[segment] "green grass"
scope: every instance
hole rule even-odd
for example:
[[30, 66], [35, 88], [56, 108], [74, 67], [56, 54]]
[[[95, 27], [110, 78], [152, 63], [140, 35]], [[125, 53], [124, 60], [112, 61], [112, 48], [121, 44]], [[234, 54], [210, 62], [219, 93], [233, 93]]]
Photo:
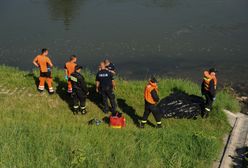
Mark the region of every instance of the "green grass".
[[[132, 167], [149, 167], [153, 168], [162, 167], [174, 168], [185, 167], [199, 167], [203, 168], [210, 167], [219, 154], [220, 150], [223, 146], [222, 138], [224, 134], [230, 130], [226, 117], [222, 111], [223, 108], [233, 111], [240, 111], [239, 103], [234, 99], [232, 95], [225, 90], [219, 92], [213, 111], [208, 119], [197, 118], [197, 120], [177, 119], [164, 119], [163, 124], [166, 128], [158, 130], [148, 126], [143, 130], [138, 129], [135, 125], [133, 120], [129, 115], [125, 114], [127, 122], [127, 127], [123, 129], [110, 129], [106, 123], [99, 126], [88, 126], [87, 123], [90, 119], [96, 118], [100, 119], [105, 116], [93, 100], [97, 100], [96, 96], [91, 91], [91, 99], [86, 101], [89, 112], [86, 116], [77, 115], [73, 115], [68, 106], [66, 99], [65, 88], [62, 87], [65, 83], [62, 70], [54, 70], [53, 75], [55, 80], [54, 87], [57, 88], [58, 94], [50, 96], [47, 93], [41, 94], [36, 91], [35, 80], [38, 74], [32, 75], [14, 68], [4, 66], [0, 66], [0, 147], [0, 167], [6, 168], [19, 167], [17, 168], [40, 167], [44, 168], [51, 167]], [[146, 81], [125, 81], [118, 78], [117, 85], [116, 95], [121, 103], [120, 110], [132, 115], [142, 116], [143, 112], [143, 92]], [[160, 96], [164, 97], [169, 95], [175, 87], [191, 94], [200, 95], [200, 90], [198, 85], [187, 80], [173, 79], [160, 79]], [[84, 75], [90, 87], [94, 85], [94, 76], [85, 71]], [[152, 114], [149, 119], [151, 122], [155, 123]], [[8, 90], [8, 94], [3, 92]]]

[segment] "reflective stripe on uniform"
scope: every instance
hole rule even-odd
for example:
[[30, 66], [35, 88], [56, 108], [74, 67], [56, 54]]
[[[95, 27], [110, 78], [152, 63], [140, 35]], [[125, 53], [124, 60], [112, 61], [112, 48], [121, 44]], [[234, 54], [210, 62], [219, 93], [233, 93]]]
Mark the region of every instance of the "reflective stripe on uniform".
[[203, 79], [204, 83], [204, 89], [208, 91], [209, 91], [210, 87], [210, 83], [212, 79], [214, 82], [214, 88], [216, 89], [217, 84], [217, 80], [215, 76], [211, 76], [208, 71], [204, 71], [204, 75]]
[[49, 88], [49, 92], [54, 92], [53, 88]]
[[70, 76], [71, 81], [78, 82], [78, 81], [76, 77]]
[[44, 90], [44, 86], [39, 86], [38, 89], [40, 90]]
[[147, 121], [143, 120], [142, 119], [141, 123], [147, 123]]
[[79, 106], [73, 106], [74, 110], [75, 109], [79, 108]]
[[86, 108], [85, 105], [84, 107], [79, 107], [83, 110], [87, 109]]
[[206, 111], [210, 112], [211, 110], [209, 108], [205, 108]]
[[161, 122], [157, 122], [158, 125], [163, 123]]
[[209, 86], [211, 79], [211, 78], [204, 77], [204, 86], [205, 90], [209, 90]]

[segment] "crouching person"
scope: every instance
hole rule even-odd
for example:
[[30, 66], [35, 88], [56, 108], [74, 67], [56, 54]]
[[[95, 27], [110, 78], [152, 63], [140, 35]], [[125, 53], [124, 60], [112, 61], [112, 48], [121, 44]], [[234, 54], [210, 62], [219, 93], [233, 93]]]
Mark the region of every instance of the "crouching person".
[[145, 89], [144, 95], [145, 103], [145, 110], [143, 116], [143, 118], [140, 125], [140, 128], [144, 128], [144, 127], [147, 122], [148, 116], [149, 118], [150, 113], [152, 113], [157, 123], [157, 128], [161, 128], [162, 126], [161, 120], [162, 116], [159, 111], [159, 110], [156, 105], [159, 101], [158, 91], [157, 80], [153, 77], [152, 77], [147, 85]]
[[69, 79], [72, 85], [72, 90], [73, 106], [73, 110], [74, 114], [80, 112], [83, 114], [85, 114], [87, 113], [86, 108], [86, 99], [88, 94], [89, 94], [87, 86], [84, 78], [80, 73], [82, 66], [78, 66], [78, 64], [75, 68], [75, 72], [74, 72], [71, 74]]

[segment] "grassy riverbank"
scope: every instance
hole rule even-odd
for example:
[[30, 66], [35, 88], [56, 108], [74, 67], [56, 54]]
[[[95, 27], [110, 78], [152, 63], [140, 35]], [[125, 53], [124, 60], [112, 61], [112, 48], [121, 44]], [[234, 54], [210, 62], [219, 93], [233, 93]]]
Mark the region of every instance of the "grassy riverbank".
[[[54, 78], [54, 86], [58, 93], [50, 96], [46, 93], [39, 94], [36, 90], [35, 82], [38, 74], [30, 74], [10, 67], [0, 66], [0, 138], [0, 167], [45, 167], [152, 167], [201, 167], [203, 168], [210, 167], [212, 163], [217, 157], [222, 146], [222, 138], [224, 134], [228, 132], [230, 128], [226, 118], [221, 109], [226, 108], [232, 111], [240, 111], [238, 102], [226, 91], [219, 92], [213, 111], [208, 119], [201, 119], [200, 116], [197, 120], [175, 119], [167, 119], [162, 121], [165, 128], [157, 130], [149, 126], [143, 130], [139, 130], [135, 125], [143, 112], [143, 91], [146, 81], [131, 81], [117, 80], [117, 88], [116, 92], [119, 109], [124, 112], [127, 120], [127, 127], [123, 129], [119, 130], [109, 128], [107, 124], [102, 124], [99, 126], [88, 126], [87, 123], [90, 119], [96, 118], [100, 119], [105, 116], [97, 105], [99, 101], [98, 97], [94, 91], [94, 76], [87, 72], [83, 73], [89, 85], [91, 91], [87, 105], [89, 110], [88, 114], [84, 116], [78, 115], [73, 115], [68, 105], [68, 98], [66, 94], [66, 84], [64, 79], [63, 70], [55, 70], [53, 74]], [[199, 86], [189, 81], [172, 79], [161, 79], [159, 85], [161, 98], [169, 95], [175, 87], [190, 94], [200, 95]], [[154, 123], [154, 120], [151, 114], [149, 120]]]

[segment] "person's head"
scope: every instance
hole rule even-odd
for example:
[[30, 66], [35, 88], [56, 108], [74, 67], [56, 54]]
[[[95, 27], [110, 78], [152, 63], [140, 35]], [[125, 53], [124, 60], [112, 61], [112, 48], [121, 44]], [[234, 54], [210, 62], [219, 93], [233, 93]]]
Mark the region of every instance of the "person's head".
[[70, 61], [75, 63], [77, 60], [77, 59], [76, 55], [71, 55], [70, 57]]
[[107, 67], [110, 63], [111, 62], [107, 59], [105, 59], [104, 62]]
[[210, 68], [212, 69], [209, 69], [209, 73], [211, 76], [215, 76], [217, 72], [218, 71], [214, 68]]
[[106, 67], [105, 62], [100, 62], [99, 68], [102, 70], [106, 69]]
[[77, 65], [76, 64], [75, 71], [79, 73], [81, 71], [82, 67], [83, 66]]
[[156, 83], [158, 83], [157, 79], [153, 76], [152, 76], [149, 81], [152, 83], [158, 84]]
[[44, 48], [41, 50], [41, 54], [47, 56], [48, 54], [48, 49]]

